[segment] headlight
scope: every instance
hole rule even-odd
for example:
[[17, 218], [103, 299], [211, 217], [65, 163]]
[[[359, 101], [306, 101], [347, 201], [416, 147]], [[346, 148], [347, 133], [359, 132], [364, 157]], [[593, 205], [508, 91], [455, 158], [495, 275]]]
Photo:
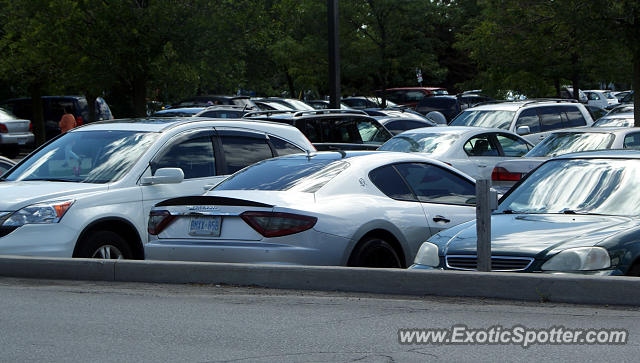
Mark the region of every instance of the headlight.
[[427, 266], [436, 267], [440, 264], [440, 260], [438, 254], [438, 248], [436, 245], [429, 242], [424, 242], [420, 247], [418, 251], [414, 260], [414, 264], [424, 265]]
[[58, 201], [46, 203], [39, 203], [25, 207], [15, 212], [3, 222], [2, 227], [19, 227], [28, 224], [46, 224], [59, 222], [60, 220], [73, 203], [73, 200], [67, 200], [65, 201]]
[[597, 270], [609, 268], [611, 265], [611, 259], [607, 250], [601, 247], [583, 247], [579, 248], [573, 248], [562, 251], [550, 259], [542, 265], [541, 269], [547, 271], [578, 271]]

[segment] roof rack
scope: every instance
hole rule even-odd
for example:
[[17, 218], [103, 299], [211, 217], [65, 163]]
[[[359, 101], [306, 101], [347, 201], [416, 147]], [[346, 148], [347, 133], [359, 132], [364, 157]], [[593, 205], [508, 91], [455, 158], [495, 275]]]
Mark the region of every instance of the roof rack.
[[298, 111], [294, 113], [293, 117], [297, 117], [307, 115], [312, 115], [333, 114], [356, 114], [369, 116], [366, 112], [359, 110], [354, 110], [332, 109], [320, 109], [318, 110]]
[[255, 111], [249, 112], [243, 116], [246, 118], [247, 117], [265, 116], [269, 116], [277, 114], [284, 114], [298, 112], [295, 110], [267, 110], [265, 111]]

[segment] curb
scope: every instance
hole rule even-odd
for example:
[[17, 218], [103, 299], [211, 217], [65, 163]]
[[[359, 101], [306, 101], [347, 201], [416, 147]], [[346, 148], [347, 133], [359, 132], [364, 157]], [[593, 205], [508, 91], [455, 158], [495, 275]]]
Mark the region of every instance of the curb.
[[0, 276], [23, 278], [131, 282], [182, 284], [192, 283], [203, 284], [222, 284], [242, 286], [256, 286], [268, 288], [366, 293], [400, 295], [490, 298], [514, 300], [574, 303], [581, 304], [640, 305], [640, 278], [630, 277], [609, 277], [574, 275], [561, 275], [453, 271], [439, 271], [357, 268], [340, 267], [236, 264], [195, 262], [112, 260], [0, 256]]

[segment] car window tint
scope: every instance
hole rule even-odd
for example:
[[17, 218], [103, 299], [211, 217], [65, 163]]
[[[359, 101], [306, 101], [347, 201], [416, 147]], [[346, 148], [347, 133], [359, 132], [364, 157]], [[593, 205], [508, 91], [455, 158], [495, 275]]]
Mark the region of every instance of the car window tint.
[[522, 111], [518, 117], [516, 124], [516, 129], [521, 126], [528, 126], [531, 133], [535, 133], [540, 132], [540, 122], [538, 114], [535, 108], [530, 108]]
[[153, 172], [160, 168], [179, 168], [183, 170], [185, 179], [206, 177], [215, 175], [215, 161], [213, 147], [210, 137], [206, 136], [189, 139], [170, 146], [154, 164]]
[[383, 143], [392, 137], [388, 130], [376, 122], [369, 120], [356, 120], [356, 126], [361, 139], [363, 143], [368, 144], [381, 144]]
[[559, 108], [563, 111], [566, 118], [564, 121], [566, 123], [565, 127], [573, 127], [586, 126], [586, 121], [583, 115], [577, 107], [573, 106], [563, 106]]
[[277, 137], [270, 136], [270, 140], [272, 144], [276, 150], [278, 156], [300, 153], [304, 153], [304, 150], [288, 142]]
[[449, 171], [434, 165], [423, 163], [403, 163], [394, 165], [401, 175], [402, 175], [418, 198], [422, 202], [471, 205], [475, 203], [475, 187], [473, 183]]
[[514, 157], [518, 157], [523, 155], [527, 153], [530, 149], [529, 145], [525, 142], [511, 135], [501, 134], [496, 135], [497, 140], [501, 147], [503, 151], [504, 156]]
[[548, 131], [563, 128], [564, 126], [562, 122], [561, 111], [558, 107], [541, 107], [537, 109], [540, 118], [541, 130], [544, 131]]
[[271, 150], [266, 139], [242, 136], [220, 135], [220, 138], [227, 166], [227, 172], [230, 174], [235, 172], [259, 161], [273, 157]]
[[625, 136], [623, 147], [629, 149], [640, 149], [640, 133], [634, 133]]
[[347, 119], [342, 119], [338, 120], [324, 120], [320, 121], [321, 127], [321, 142], [330, 143], [351, 143], [362, 144], [363, 141], [357, 129], [353, 120]]
[[470, 156], [499, 156], [498, 150], [492, 145], [489, 139], [489, 135], [478, 135], [468, 140], [463, 146], [466, 153]]
[[309, 120], [303, 120], [295, 123], [295, 126], [307, 137], [310, 142], [314, 143], [321, 142], [320, 133], [317, 128], [318, 127], [317, 123]]
[[398, 134], [404, 131], [418, 128], [431, 126], [429, 124], [418, 121], [408, 120], [396, 120], [388, 122], [384, 125], [390, 132], [394, 134]]
[[386, 195], [394, 199], [416, 201], [416, 198], [403, 180], [393, 166], [387, 165], [373, 170], [369, 173], [369, 177], [376, 187]]

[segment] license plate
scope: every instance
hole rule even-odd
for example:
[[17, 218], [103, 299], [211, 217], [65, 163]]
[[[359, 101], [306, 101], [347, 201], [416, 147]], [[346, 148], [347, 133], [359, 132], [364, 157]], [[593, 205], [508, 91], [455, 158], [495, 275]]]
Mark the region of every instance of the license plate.
[[18, 142], [19, 145], [23, 145], [26, 144], [27, 138], [18, 138], [17, 142]]
[[189, 233], [190, 235], [199, 236], [212, 236], [216, 237], [220, 236], [221, 230], [221, 226], [222, 218], [218, 216], [216, 217], [191, 217]]

